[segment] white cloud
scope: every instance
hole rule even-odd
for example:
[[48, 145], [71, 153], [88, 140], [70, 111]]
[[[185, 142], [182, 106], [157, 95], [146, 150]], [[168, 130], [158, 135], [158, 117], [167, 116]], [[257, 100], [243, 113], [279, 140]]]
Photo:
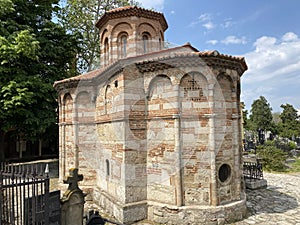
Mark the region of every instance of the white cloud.
[[208, 44], [215, 45], [218, 43], [218, 40], [208, 40], [206, 43]]
[[284, 34], [282, 38], [282, 41], [287, 42], [294, 41], [298, 40], [298, 36], [294, 33], [293, 32], [289, 32], [285, 34]]
[[201, 14], [196, 21], [191, 22], [189, 25], [189, 27], [193, 27], [198, 24], [200, 24], [205, 28], [208, 30], [210, 30], [216, 27], [216, 26], [213, 22], [213, 15], [208, 13], [203, 13], [205, 14]]
[[245, 73], [242, 78], [242, 99], [250, 107], [253, 101], [261, 95], [265, 96], [271, 104], [275, 111], [279, 111], [281, 104], [289, 103], [293, 105], [297, 108], [300, 108], [300, 53], [300, 40], [297, 35], [291, 32], [288, 32], [279, 39], [272, 37], [264, 36], [257, 39], [254, 43], [255, 49], [251, 52], [245, 54], [246, 61], [249, 69]]
[[172, 15], [176, 14], [175, 13], [175, 11], [173, 10], [169, 13]]
[[212, 15], [208, 13], [203, 13], [205, 14], [201, 14], [198, 19], [199, 19], [200, 22], [211, 21], [212, 19]]
[[208, 30], [210, 30], [214, 28], [216, 26], [210, 21], [208, 22], [203, 24], [202, 26], [206, 28]]
[[239, 38], [235, 36], [228, 36], [223, 40], [221, 42], [227, 45], [232, 44], [245, 44], [247, 43], [246, 38], [247, 37], [242, 36], [244, 37]]
[[221, 27], [226, 28], [228, 28], [236, 24], [237, 22], [232, 21], [232, 18], [228, 18], [227, 20], [226, 18], [223, 24], [221, 24]]
[[163, 9], [164, 4], [164, 0], [137, 0], [140, 4], [141, 2], [141, 6], [145, 8], [152, 9], [152, 8], [156, 10], [162, 11]]

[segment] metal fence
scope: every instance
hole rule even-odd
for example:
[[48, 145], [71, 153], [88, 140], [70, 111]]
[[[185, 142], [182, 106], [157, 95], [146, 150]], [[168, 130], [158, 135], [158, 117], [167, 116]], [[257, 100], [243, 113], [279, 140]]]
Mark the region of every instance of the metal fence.
[[245, 159], [244, 157], [243, 168], [243, 174], [245, 178], [250, 179], [263, 179], [263, 167], [261, 162], [260, 159]]
[[3, 163], [1, 163], [0, 168], [0, 225], [49, 225], [49, 178], [47, 169], [33, 165], [18, 165]]

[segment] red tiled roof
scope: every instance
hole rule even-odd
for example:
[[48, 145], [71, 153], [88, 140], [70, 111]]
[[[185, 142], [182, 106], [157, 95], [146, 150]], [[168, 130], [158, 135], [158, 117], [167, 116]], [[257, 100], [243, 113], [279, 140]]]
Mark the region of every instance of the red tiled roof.
[[136, 7], [134, 6], [128, 5], [130, 6], [126, 6], [113, 9], [106, 12], [107, 13], [117, 12], [129, 9]]
[[101, 28], [108, 20], [113, 19], [132, 16], [143, 17], [151, 19], [155, 19], [159, 21], [161, 23], [163, 30], [166, 30], [168, 27], [167, 21], [162, 13], [151, 10], [146, 9], [135, 6], [124, 6], [124, 7], [113, 9], [109, 11], [106, 12], [96, 23], [96, 27]]
[[100, 74], [104, 71], [105, 71], [106, 67], [102, 67], [104, 68], [97, 69], [84, 74], [83, 74], [69, 78], [63, 79], [64, 80], [55, 81], [53, 86], [55, 87], [56, 86], [60, 84], [61, 84], [72, 81], [86, 80], [93, 79], [91, 78], [95, 77]]
[[[54, 82], [54, 87], [62, 85], [65, 83], [87, 80], [90, 80], [98, 76], [108, 70], [112, 68], [120, 62], [128, 63], [132, 61], [132, 62], [140, 64], [152, 62], [157, 62], [174, 58], [185, 57], [215, 58], [220, 59], [228, 60], [228, 61], [240, 63], [243, 73], [248, 68], [246, 63], [244, 57], [238, 57], [224, 54], [220, 54], [217, 50], [205, 51], [201, 52], [199, 51], [188, 43], [178, 47], [163, 50], [156, 52], [152, 52], [147, 54], [130, 57], [119, 60], [105, 67], [77, 76]], [[184, 51], [182, 50], [188, 48], [193, 51]]]

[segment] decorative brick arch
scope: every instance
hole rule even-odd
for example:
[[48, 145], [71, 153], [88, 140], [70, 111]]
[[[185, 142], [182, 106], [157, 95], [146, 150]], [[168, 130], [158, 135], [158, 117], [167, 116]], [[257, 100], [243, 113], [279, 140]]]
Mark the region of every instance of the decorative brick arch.
[[73, 118], [74, 104], [73, 99], [70, 93], [66, 93], [63, 97], [62, 104], [63, 108], [62, 112], [63, 116], [63, 122], [72, 122]]
[[103, 44], [106, 37], [107, 39], [109, 36], [109, 34], [108, 29], [104, 29], [104, 30], [101, 35], [100, 38], [101, 44]]
[[127, 56], [129, 48], [129, 42], [128, 44], [129, 37], [128, 33], [125, 31], [121, 32], [120, 32], [117, 37], [118, 56], [120, 58], [125, 58]]
[[92, 106], [92, 100], [90, 95], [91, 94], [86, 91], [80, 91], [76, 96], [76, 101], [75, 99], [76, 105], [75, 103], [76, 109], [76, 117], [78, 122], [86, 122], [87, 118], [88, 120], [90, 116], [89, 114], [91, 110]]
[[137, 33], [138, 31], [138, 40], [140, 51], [142, 54], [151, 52], [155, 49], [157, 49], [157, 44], [159, 41], [159, 33], [154, 27], [154, 26], [149, 23], [141, 23], [138, 28]]
[[121, 22], [117, 24], [112, 28], [111, 35], [112, 38], [116, 38], [118, 37], [120, 33], [125, 32], [130, 36], [134, 34], [133, 33], [132, 27], [129, 23], [123, 22]]
[[161, 74], [156, 76], [149, 82], [147, 94], [147, 98], [150, 99], [152, 98], [153, 90], [154, 89], [156, 84], [160, 81], [165, 80], [170, 82], [170, 85], [172, 85], [172, 83], [170, 77], [164, 74]]
[[224, 73], [220, 73], [217, 77], [217, 81], [219, 85], [221, 90], [222, 90], [225, 101], [231, 101], [232, 99], [232, 93], [235, 92], [235, 86], [232, 78], [228, 75]]
[[152, 24], [148, 23], [142, 23], [140, 24], [139, 24], [138, 28], [137, 32], [138, 30], [138, 34], [141, 39], [142, 35], [142, 34], [146, 32], [150, 34], [151, 38], [153, 38], [157, 36], [158, 36], [158, 32], [154, 27]]
[[179, 93], [180, 99], [181, 111], [184, 115], [186, 113], [201, 114], [206, 114], [210, 112], [209, 103], [208, 105], [209, 90], [207, 78], [201, 73], [199, 72], [193, 71], [186, 74], [181, 78], [180, 83]]

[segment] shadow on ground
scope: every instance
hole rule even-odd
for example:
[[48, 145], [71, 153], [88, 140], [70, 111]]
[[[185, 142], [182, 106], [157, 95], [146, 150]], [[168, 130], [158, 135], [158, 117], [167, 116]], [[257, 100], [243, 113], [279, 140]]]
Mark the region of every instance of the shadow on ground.
[[279, 188], [275, 186], [269, 186], [268, 188], [264, 189], [252, 190], [248, 190], [247, 188], [247, 205], [249, 216], [265, 213], [269, 214], [272, 213], [283, 213], [290, 210], [294, 209], [298, 207], [298, 203], [296, 198], [284, 193], [278, 191]]

